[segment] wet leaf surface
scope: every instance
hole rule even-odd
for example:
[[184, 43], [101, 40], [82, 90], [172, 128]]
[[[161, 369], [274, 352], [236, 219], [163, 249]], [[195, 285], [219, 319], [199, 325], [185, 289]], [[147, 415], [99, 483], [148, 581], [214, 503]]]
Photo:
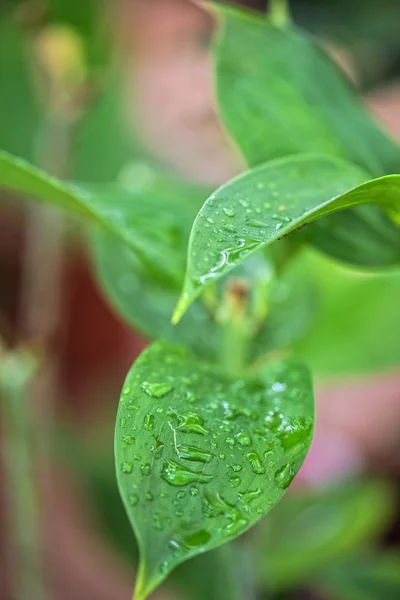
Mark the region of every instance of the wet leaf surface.
[[228, 378], [207, 363], [201, 363], [183, 350], [158, 342], [145, 351], [132, 368], [125, 383], [118, 411], [115, 442], [117, 476], [122, 497], [140, 546], [141, 563], [135, 598], [144, 598], [162, 581], [175, 566], [195, 555], [219, 546], [236, 537], [253, 525], [276, 504], [290, 484], [306, 455], [312, 438], [314, 408], [312, 387], [307, 369], [292, 359], [269, 364], [246, 380]]

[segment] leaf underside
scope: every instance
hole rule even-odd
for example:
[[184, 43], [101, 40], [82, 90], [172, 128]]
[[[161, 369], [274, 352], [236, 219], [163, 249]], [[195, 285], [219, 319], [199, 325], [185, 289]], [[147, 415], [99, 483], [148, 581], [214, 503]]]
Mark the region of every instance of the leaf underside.
[[129, 373], [124, 386], [118, 411], [115, 442], [117, 477], [123, 501], [140, 546], [141, 560], [135, 598], [145, 598], [168, 574], [175, 566], [195, 555], [219, 546], [238, 536], [254, 524], [279, 501], [305, 458], [312, 438], [314, 412], [312, 386], [307, 369], [294, 360], [276, 361], [245, 380], [228, 378], [208, 364], [201, 363], [183, 350], [158, 341], [142, 354]]

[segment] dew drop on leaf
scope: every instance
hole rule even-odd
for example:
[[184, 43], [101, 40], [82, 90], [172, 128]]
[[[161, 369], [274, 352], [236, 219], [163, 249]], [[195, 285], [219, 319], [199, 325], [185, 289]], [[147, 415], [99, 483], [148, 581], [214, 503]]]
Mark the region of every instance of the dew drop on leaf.
[[133, 464], [130, 462], [123, 462], [121, 466], [121, 469], [124, 474], [131, 474], [133, 469]]
[[160, 399], [167, 395], [173, 388], [172, 384], [166, 383], [160, 383], [142, 382], [141, 387], [147, 394], [153, 398]]
[[247, 457], [251, 464], [252, 471], [256, 474], [263, 474], [265, 473], [265, 469], [262, 464], [261, 460], [259, 456], [256, 452], [249, 452], [251, 453], [247, 453], [246, 457]]
[[294, 472], [290, 463], [277, 470], [275, 474], [275, 480], [277, 484], [280, 488], [286, 489], [290, 484], [294, 476]]
[[202, 473], [196, 473], [180, 465], [172, 460], [169, 459], [165, 461], [161, 474], [161, 477], [171, 485], [180, 486], [186, 485], [193, 482], [206, 483], [212, 480], [212, 476], [209, 476]]

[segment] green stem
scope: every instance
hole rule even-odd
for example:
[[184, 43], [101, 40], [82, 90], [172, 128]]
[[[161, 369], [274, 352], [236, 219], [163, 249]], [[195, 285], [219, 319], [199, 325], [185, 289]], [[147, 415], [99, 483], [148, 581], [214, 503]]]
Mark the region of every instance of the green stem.
[[220, 327], [222, 337], [221, 350], [221, 364], [227, 374], [237, 377], [244, 371], [247, 363], [248, 353], [249, 333], [251, 330], [248, 311], [249, 293], [248, 283], [239, 279], [231, 282], [226, 286], [220, 308], [217, 314], [217, 321]]
[[291, 22], [289, 6], [288, 0], [269, 0], [269, 15], [271, 20], [276, 26], [281, 27], [287, 26]]
[[35, 449], [31, 434], [30, 417], [26, 389], [36, 370], [36, 360], [30, 355], [24, 352], [0, 354], [0, 383], [1, 405], [4, 423], [6, 489], [8, 493], [8, 503], [11, 516], [12, 555], [13, 583], [12, 597], [18, 600], [45, 600], [44, 570], [42, 561], [39, 525], [37, 488], [35, 484]]

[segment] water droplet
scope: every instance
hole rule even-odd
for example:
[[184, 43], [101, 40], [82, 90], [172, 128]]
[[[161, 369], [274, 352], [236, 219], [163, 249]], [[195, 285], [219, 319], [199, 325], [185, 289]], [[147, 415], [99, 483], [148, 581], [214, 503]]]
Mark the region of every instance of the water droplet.
[[274, 382], [271, 387], [272, 391], [277, 392], [281, 392], [286, 390], [287, 388], [286, 384], [278, 382]]
[[256, 228], [267, 228], [270, 226], [265, 221], [257, 220], [259, 219], [250, 218], [246, 218], [245, 221], [248, 226]]
[[168, 546], [172, 551], [172, 552], [174, 555], [175, 556], [179, 555], [182, 551], [182, 550], [181, 546], [177, 540], [171, 540], [168, 542]]
[[225, 440], [227, 444], [231, 447], [233, 447], [235, 444], [235, 439], [230, 437], [227, 437], [229, 438], [225, 438], [227, 439]]
[[177, 498], [180, 499], [184, 498], [185, 496], [185, 492], [183, 491], [179, 491], [176, 495]]
[[138, 496], [136, 495], [130, 495], [128, 499], [129, 501], [130, 506], [134, 507], [135, 506], [137, 505], [138, 501]]
[[200, 449], [196, 447], [183, 444], [179, 444], [175, 446], [175, 451], [179, 458], [183, 458], [192, 461], [197, 461], [205, 463], [211, 462], [214, 456], [213, 454], [207, 451]]
[[141, 456], [137, 454], [136, 453], [133, 457], [133, 460], [137, 461], [141, 461]]
[[229, 233], [236, 233], [237, 231], [236, 227], [232, 224], [225, 224], [223, 227], [224, 230]]
[[216, 441], [212, 441], [211, 443], [211, 447], [212, 449], [216, 449], [218, 447], [218, 443]]
[[250, 446], [251, 444], [251, 440], [250, 436], [246, 433], [245, 432], [241, 432], [236, 435], [236, 439], [237, 439], [240, 445], [245, 446]]
[[290, 484], [293, 479], [294, 475], [293, 468], [292, 470], [292, 466], [289, 462], [288, 464], [281, 468], [276, 471], [275, 476], [275, 480], [277, 484], [280, 488], [286, 489]]
[[235, 514], [235, 505], [229, 503], [223, 498], [219, 492], [212, 491], [210, 490], [206, 490], [203, 500], [204, 502], [204, 514], [208, 517], [216, 517], [220, 515], [227, 515], [227, 516]]
[[197, 473], [190, 470], [169, 459], [164, 462], [164, 464], [161, 474], [163, 479], [172, 485], [181, 486], [196, 482], [205, 483], [210, 482], [213, 476], [205, 475], [202, 473]]
[[249, 206], [249, 201], [245, 199], [240, 199], [239, 202], [244, 208], [248, 208]]
[[161, 518], [159, 514], [160, 513], [154, 513], [153, 516], [153, 524], [155, 529], [159, 531], [162, 531], [163, 527], [162, 528]]
[[269, 202], [265, 202], [263, 205], [266, 210], [271, 209], [271, 204]]
[[255, 489], [257, 490], [251, 490], [244, 492], [238, 494], [239, 500], [243, 503], [247, 505], [248, 504], [253, 500], [257, 498], [262, 494], [262, 490], [259, 488]]
[[234, 520], [232, 520], [232, 522], [225, 526], [223, 530], [226, 537], [231, 536], [236, 536], [237, 533], [247, 525], [248, 521], [241, 516], [240, 513], [237, 513]]
[[149, 431], [153, 430], [154, 426], [154, 415], [153, 415], [149, 413], [145, 415], [144, 420], [144, 429], [148, 431]]
[[120, 419], [120, 428], [125, 428], [127, 423], [127, 419], [124, 417]]
[[242, 470], [242, 466], [239, 464], [235, 464], [237, 465], [231, 465], [231, 467], [234, 472], [238, 472]]
[[178, 420], [178, 424], [177, 429], [185, 433], [197, 433], [203, 435], [209, 434], [209, 431], [204, 427], [204, 423], [203, 419], [194, 413], [185, 413], [187, 414], [177, 415]]
[[225, 459], [225, 455], [224, 453], [220, 453], [219, 456], [220, 459], [223, 460]]
[[223, 211], [226, 216], [231, 218], [235, 216], [235, 212], [233, 208], [229, 208], [225, 207], [224, 206]]
[[133, 469], [133, 464], [130, 462], [123, 462], [121, 465], [121, 467], [122, 473], [127, 474], [131, 474]]
[[124, 388], [123, 391], [123, 395], [127, 395], [130, 394], [131, 390], [132, 389], [128, 386]]
[[158, 399], [162, 398], [170, 392], [173, 388], [172, 384], [166, 383], [160, 383], [142, 382], [141, 386], [142, 390], [152, 397]]
[[164, 443], [159, 440], [158, 438], [154, 438], [154, 442], [151, 448], [151, 449], [154, 453], [154, 457], [158, 459], [159, 458], [160, 458], [163, 452], [164, 447]]
[[152, 501], [153, 499], [153, 494], [150, 492], [146, 492], [145, 497], [146, 500], [148, 501]]
[[261, 182], [257, 182], [256, 187], [259, 190], [261, 190], [265, 188], [265, 183]]
[[127, 444], [131, 444], [135, 442], [135, 437], [127, 435], [123, 435], [122, 438], [123, 443]]
[[210, 217], [209, 217], [206, 219], [208, 223], [213, 224], [214, 224], [214, 220]]
[[165, 411], [164, 410], [162, 407], [158, 407], [156, 410], [156, 413], [161, 414]]
[[160, 573], [165, 574], [168, 570], [169, 565], [167, 561], [163, 561], [165, 562], [161, 563], [159, 569]]
[[151, 472], [151, 464], [149, 463], [143, 463], [141, 466], [141, 471], [142, 475], [149, 476]]
[[191, 496], [196, 497], [194, 496], [198, 496], [199, 492], [199, 489], [195, 486], [191, 486], [190, 491]]
[[259, 456], [256, 452], [251, 452], [246, 455], [251, 464], [252, 469], [255, 474], [263, 474], [265, 473], [265, 469], [262, 464], [261, 460]]
[[200, 530], [195, 532], [190, 535], [183, 538], [183, 542], [185, 546], [189, 549], [198, 548], [204, 546], [208, 543], [211, 538], [211, 534], [205, 530]]
[[231, 477], [229, 481], [230, 485], [235, 488], [239, 486], [241, 484], [241, 480], [240, 477], [236, 476], [232, 477]]
[[191, 391], [187, 391], [185, 394], [185, 398], [187, 402], [192, 403], [196, 400], [195, 394]]

